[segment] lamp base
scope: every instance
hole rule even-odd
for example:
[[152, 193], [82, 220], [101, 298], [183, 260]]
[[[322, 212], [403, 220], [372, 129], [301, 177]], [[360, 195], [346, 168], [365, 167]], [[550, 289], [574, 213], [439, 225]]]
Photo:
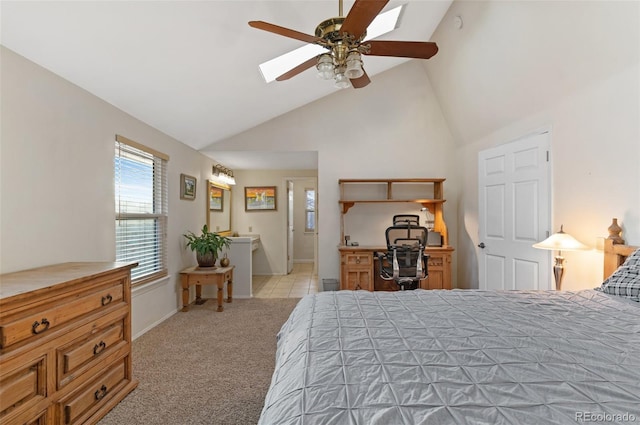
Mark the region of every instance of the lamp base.
[[556, 290], [559, 291], [561, 290], [561, 287], [564, 268], [563, 263], [564, 265], [564, 259], [565, 258], [560, 255], [556, 255], [558, 256], [555, 256], [555, 263], [553, 268], [556, 285]]

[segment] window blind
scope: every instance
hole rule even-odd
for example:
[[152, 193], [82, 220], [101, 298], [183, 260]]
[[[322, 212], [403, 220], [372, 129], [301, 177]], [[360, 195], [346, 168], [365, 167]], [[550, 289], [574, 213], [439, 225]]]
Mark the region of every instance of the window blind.
[[167, 156], [131, 141], [118, 135], [115, 142], [115, 201], [116, 223], [116, 261], [138, 262], [138, 266], [132, 270], [132, 283], [141, 283], [167, 275], [167, 233], [168, 211]]

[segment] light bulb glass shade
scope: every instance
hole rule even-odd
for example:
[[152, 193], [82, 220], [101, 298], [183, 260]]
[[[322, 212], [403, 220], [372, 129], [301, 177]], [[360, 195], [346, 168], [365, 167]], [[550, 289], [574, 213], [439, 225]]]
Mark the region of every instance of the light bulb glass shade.
[[351, 51], [347, 57], [346, 62], [346, 69], [345, 74], [347, 78], [352, 79], [356, 79], [361, 77], [365, 74], [362, 68], [362, 63], [360, 54], [356, 51]]
[[344, 73], [337, 73], [335, 77], [335, 86], [338, 88], [342, 89], [347, 88], [351, 86], [351, 84], [349, 80], [345, 75]]
[[330, 54], [324, 54], [319, 57], [316, 67], [318, 71], [318, 77], [327, 80], [334, 78], [334, 68], [333, 59]]
[[590, 248], [583, 244], [568, 234], [563, 231], [561, 226], [561, 230], [542, 241], [532, 245], [534, 248], [552, 250], [564, 251], [587, 250]]

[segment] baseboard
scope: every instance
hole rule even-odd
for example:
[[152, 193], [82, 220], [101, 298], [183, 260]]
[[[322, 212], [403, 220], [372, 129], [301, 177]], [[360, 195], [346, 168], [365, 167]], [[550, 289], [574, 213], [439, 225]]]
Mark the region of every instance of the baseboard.
[[[137, 286], [132, 288], [131, 292], [132, 300], [132, 305], [135, 299], [156, 289], [170, 282], [169, 275], [143, 285]], [[132, 336], [132, 340], [134, 340], [169, 318], [180, 310], [176, 308], [175, 310], [171, 311], [166, 315], [158, 320], [152, 323]]]
[[154, 322], [134, 335], [132, 337], [132, 341], [136, 339], [168, 319], [181, 310], [179, 309], [175, 309], [177, 310], [171, 312], [165, 316]]

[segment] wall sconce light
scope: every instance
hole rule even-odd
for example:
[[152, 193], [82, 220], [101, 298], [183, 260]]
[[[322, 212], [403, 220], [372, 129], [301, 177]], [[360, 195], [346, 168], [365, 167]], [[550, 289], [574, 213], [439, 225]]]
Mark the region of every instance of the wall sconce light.
[[215, 178], [221, 182], [230, 185], [235, 185], [236, 183], [232, 170], [229, 169], [219, 164], [215, 164], [212, 168], [212, 173]]
[[564, 264], [564, 257], [562, 257], [562, 251], [587, 250], [590, 248], [578, 241], [570, 235], [563, 231], [563, 226], [561, 225], [561, 230], [542, 241], [532, 245], [534, 248], [558, 251], [558, 255], [555, 256], [555, 263], [553, 268], [556, 285], [556, 290], [561, 290], [561, 286]]

